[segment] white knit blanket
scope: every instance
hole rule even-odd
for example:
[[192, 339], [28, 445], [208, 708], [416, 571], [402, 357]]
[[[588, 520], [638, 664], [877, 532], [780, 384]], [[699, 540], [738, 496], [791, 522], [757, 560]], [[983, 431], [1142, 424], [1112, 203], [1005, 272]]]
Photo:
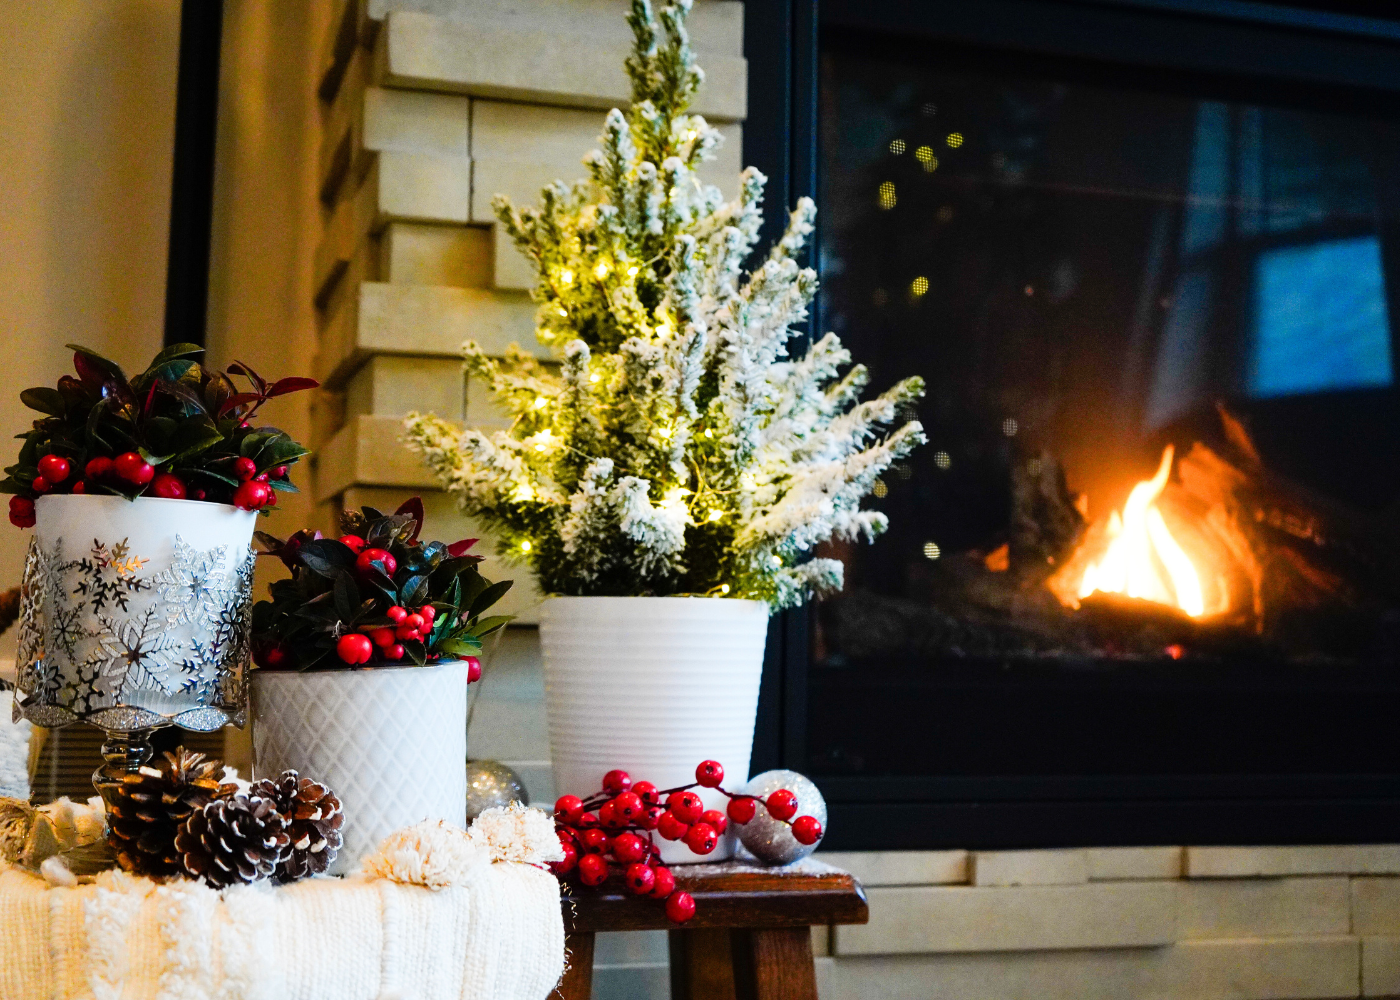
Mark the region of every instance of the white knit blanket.
[[16, 868], [0, 868], [0, 1000], [394, 1000], [545, 1000], [563, 971], [564, 946], [558, 882], [553, 875], [532, 865], [501, 861], [477, 866], [466, 883], [438, 891], [377, 878], [316, 878], [281, 887], [263, 883], [218, 892], [187, 880], [162, 885], [112, 870], [92, 884], [60, 889]]
[[27, 721], [12, 722], [13, 691], [0, 691], [0, 797], [10, 797], [24, 799], [29, 798], [28, 759], [31, 724]]

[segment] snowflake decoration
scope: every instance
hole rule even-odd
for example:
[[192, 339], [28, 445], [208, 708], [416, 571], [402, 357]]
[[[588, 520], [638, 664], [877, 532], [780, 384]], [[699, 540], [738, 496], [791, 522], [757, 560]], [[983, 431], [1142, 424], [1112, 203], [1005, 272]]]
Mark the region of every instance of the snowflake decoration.
[[79, 578], [72, 591], [73, 596], [82, 596], [95, 614], [114, 604], [123, 612], [128, 611], [131, 594], [150, 589], [151, 582], [136, 575], [138, 570], [150, 560], [131, 555], [126, 538], [110, 548], [94, 538], [91, 555], [59, 566], [61, 572], [77, 569]]
[[232, 596], [222, 568], [225, 559], [226, 545], [203, 551], [196, 550], [177, 535], [174, 544], [174, 559], [168, 568], [155, 575], [153, 582], [161, 599], [167, 607], [167, 620], [170, 625], [182, 625], [217, 616]]

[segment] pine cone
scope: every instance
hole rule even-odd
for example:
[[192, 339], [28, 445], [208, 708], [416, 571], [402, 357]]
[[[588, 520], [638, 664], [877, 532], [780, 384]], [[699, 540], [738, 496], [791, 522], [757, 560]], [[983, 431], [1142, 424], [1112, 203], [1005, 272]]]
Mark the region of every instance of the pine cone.
[[108, 841], [114, 850], [120, 867], [129, 872], [159, 877], [178, 874], [182, 869], [175, 843], [177, 832], [192, 814], [214, 798], [219, 788], [220, 762], [182, 748], [167, 752], [153, 765], [144, 765], [136, 772], [125, 775], [115, 790], [110, 804]]
[[275, 873], [279, 881], [290, 882], [314, 874], [323, 874], [335, 858], [344, 841], [340, 830], [345, 820], [340, 801], [326, 786], [299, 776], [296, 770], [287, 770], [278, 779], [263, 779], [252, 785], [252, 793], [273, 799], [282, 813], [290, 820], [291, 851]]
[[289, 823], [272, 799], [245, 792], [235, 786], [226, 786], [220, 797], [191, 814], [175, 841], [185, 872], [215, 888], [258, 881], [272, 876], [290, 849]]

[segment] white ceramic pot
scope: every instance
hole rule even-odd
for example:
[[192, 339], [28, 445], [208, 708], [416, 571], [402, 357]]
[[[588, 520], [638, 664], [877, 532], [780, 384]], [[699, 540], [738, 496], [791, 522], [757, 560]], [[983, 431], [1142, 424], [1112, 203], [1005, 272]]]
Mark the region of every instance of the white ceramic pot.
[[252, 670], [254, 777], [273, 777], [290, 768], [327, 785], [340, 797], [345, 817], [343, 848], [329, 872], [347, 874], [390, 833], [426, 819], [441, 819], [464, 827], [466, 807], [466, 753], [467, 663], [451, 661], [429, 666], [383, 667], [305, 672]]
[[185, 500], [71, 494], [40, 497], [36, 504], [36, 525], [25, 567], [17, 661], [20, 712], [36, 724], [57, 727], [81, 720], [115, 731], [171, 724], [207, 732], [244, 720], [254, 557], [249, 544], [258, 515], [227, 505]]
[[[558, 793], [588, 794], [599, 790], [604, 773], [618, 767], [663, 789], [693, 782], [695, 766], [705, 759], [717, 759], [725, 769], [724, 787], [735, 790], [747, 781], [768, 621], [768, 605], [758, 601], [671, 597], [555, 597], [543, 603], [540, 622], [553, 770]], [[732, 855], [735, 841], [731, 832], [711, 855], [700, 857], [680, 843], [657, 838], [667, 864], [721, 860]], [[697, 789], [708, 808], [724, 810], [726, 799], [716, 790]]]

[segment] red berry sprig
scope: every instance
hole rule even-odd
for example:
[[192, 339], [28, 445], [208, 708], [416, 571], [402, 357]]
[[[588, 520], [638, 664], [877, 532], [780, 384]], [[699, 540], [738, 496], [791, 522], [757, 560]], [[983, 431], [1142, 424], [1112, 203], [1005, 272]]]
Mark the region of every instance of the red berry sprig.
[[[620, 869], [623, 883], [634, 894], [664, 900], [668, 919], [679, 925], [693, 918], [697, 907], [691, 894], [677, 889], [673, 873], [659, 863], [660, 851], [653, 838], [654, 833], [669, 841], [683, 841], [692, 852], [703, 856], [713, 852], [730, 821], [742, 825], [752, 821], [761, 803], [773, 818], [791, 826], [794, 838], [804, 845], [814, 844], [822, 837], [822, 825], [812, 816], [797, 816], [799, 801], [793, 792], [781, 788], [762, 800], [755, 796], [730, 792], [720, 787], [725, 774], [721, 763], [709, 759], [697, 766], [695, 783], [663, 790], [646, 781], [634, 782], [626, 771], [610, 770], [603, 778], [601, 791], [584, 799], [569, 793], [556, 800], [554, 816], [564, 859], [549, 866], [559, 878], [575, 874], [585, 886], [599, 886], [609, 878], [610, 863]], [[729, 799], [726, 811], [705, 810], [701, 798], [691, 790], [697, 787], [716, 789]]]

